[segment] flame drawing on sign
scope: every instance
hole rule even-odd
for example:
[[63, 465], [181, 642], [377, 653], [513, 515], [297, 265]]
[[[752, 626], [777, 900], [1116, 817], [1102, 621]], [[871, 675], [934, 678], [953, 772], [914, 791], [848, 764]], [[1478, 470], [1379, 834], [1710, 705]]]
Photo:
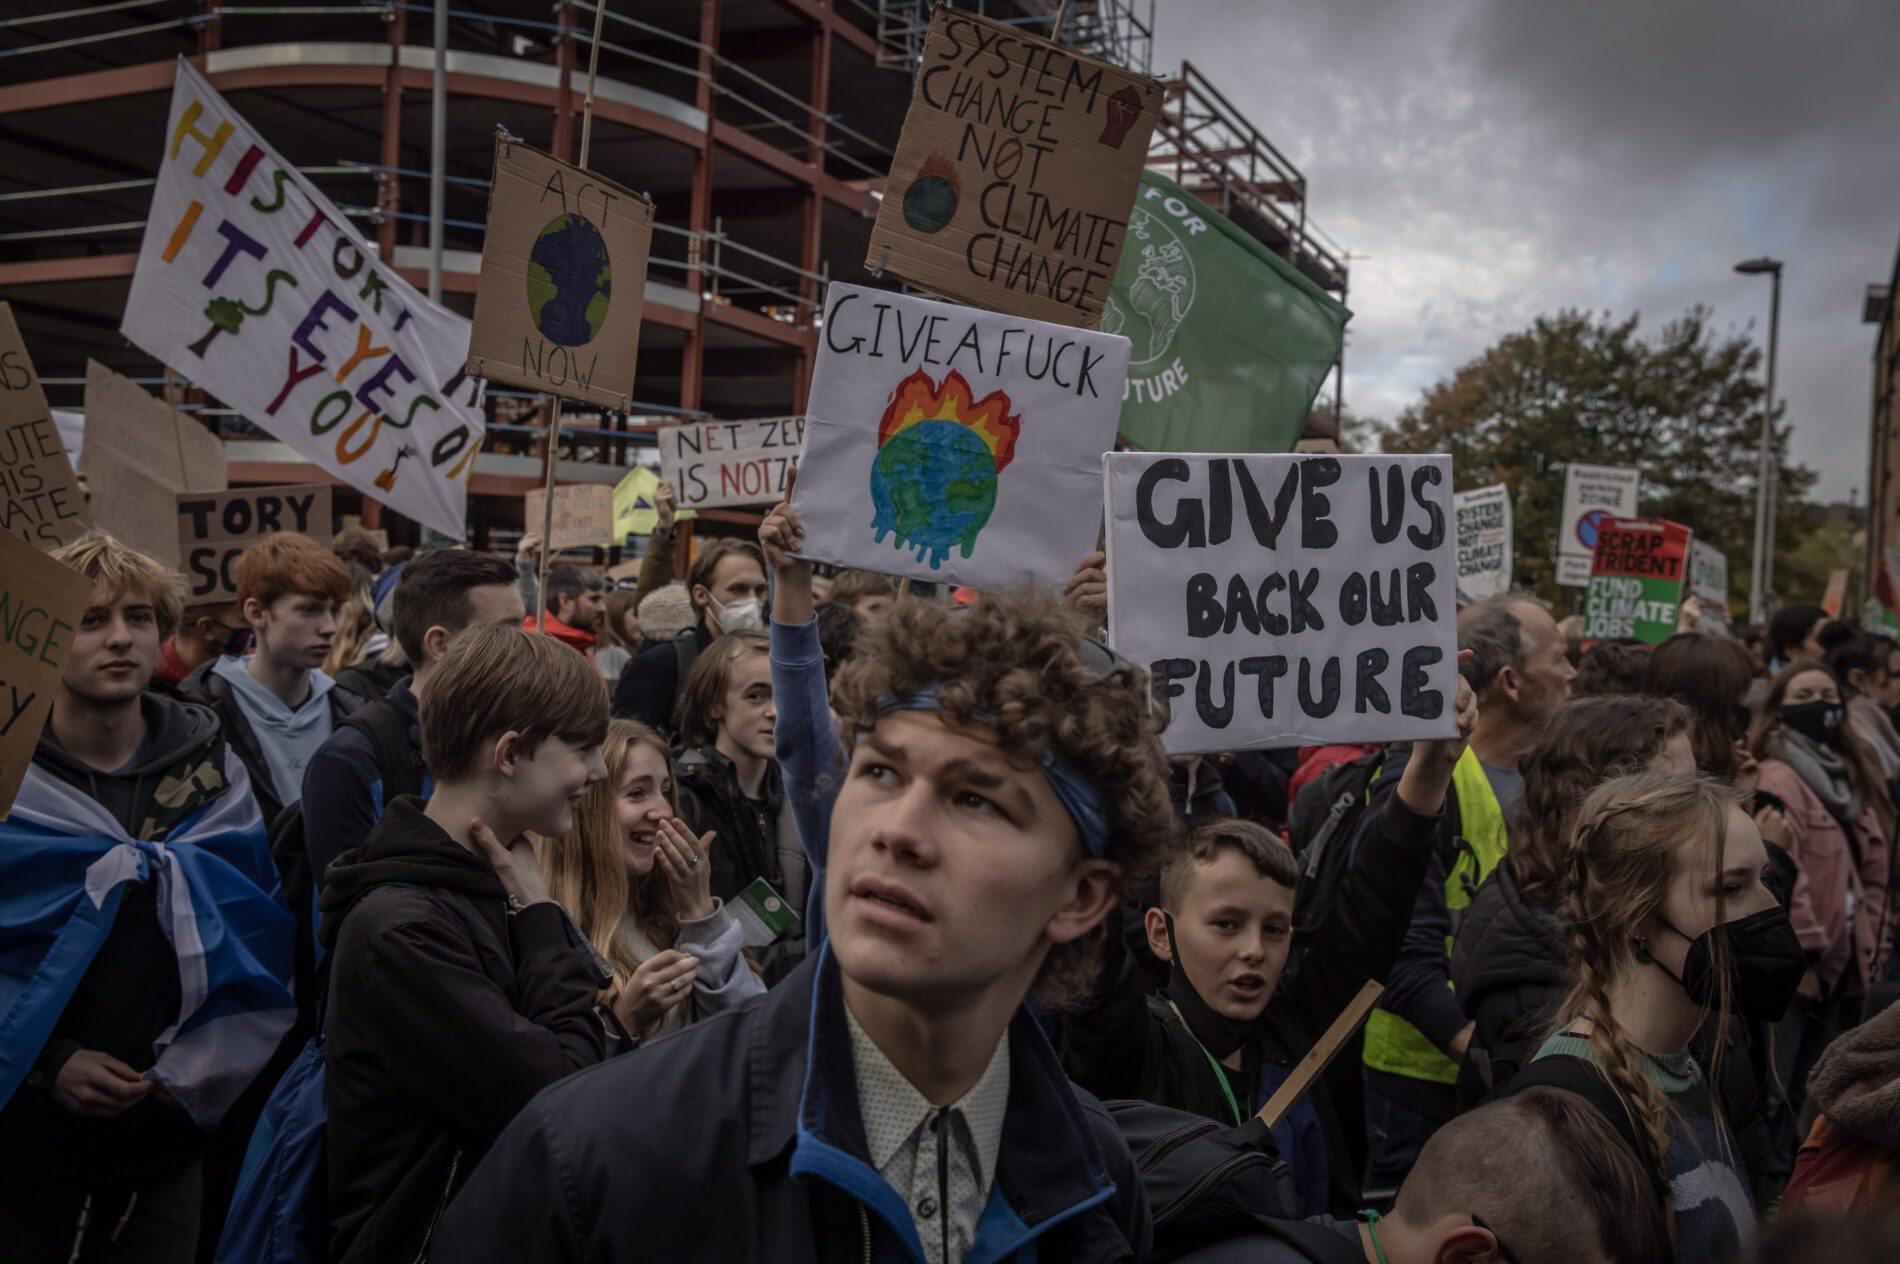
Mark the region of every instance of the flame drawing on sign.
[[994, 391], [979, 402], [961, 374], [950, 370], [940, 386], [920, 368], [903, 380], [892, 394], [879, 425], [876, 456], [871, 471], [875, 539], [879, 542], [894, 534], [893, 547], [910, 548], [934, 569], [940, 569], [953, 546], [967, 559], [995, 509], [999, 474], [1011, 463], [1021, 427], [1021, 417], [1010, 413], [1011, 401], [1003, 391]]

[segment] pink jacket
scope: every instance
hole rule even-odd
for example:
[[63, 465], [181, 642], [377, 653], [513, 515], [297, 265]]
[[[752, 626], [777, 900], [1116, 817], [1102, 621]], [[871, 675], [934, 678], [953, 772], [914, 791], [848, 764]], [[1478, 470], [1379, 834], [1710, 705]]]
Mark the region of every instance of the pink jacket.
[[[1878, 961], [1883, 961], [1895, 930], [1886, 919], [1889, 873], [1888, 843], [1873, 812], [1864, 812], [1856, 829], [1862, 858], [1857, 870], [1845, 831], [1796, 771], [1782, 760], [1768, 759], [1761, 762], [1760, 789], [1783, 800], [1794, 838], [1789, 852], [1799, 868], [1789, 915], [1803, 947], [1817, 956], [1817, 968], [1824, 984], [1831, 989], [1854, 967], [1863, 985], [1878, 977]], [[1850, 891], [1855, 906], [1853, 943], [1847, 941], [1847, 910]]]

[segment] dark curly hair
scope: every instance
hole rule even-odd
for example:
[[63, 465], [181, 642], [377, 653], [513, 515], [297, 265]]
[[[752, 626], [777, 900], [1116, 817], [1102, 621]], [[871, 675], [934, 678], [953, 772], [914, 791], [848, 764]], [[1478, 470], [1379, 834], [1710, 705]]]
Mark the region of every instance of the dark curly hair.
[[[935, 685], [940, 713], [949, 724], [983, 723], [995, 730], [1002, 749], [1012, 759], [1036, 766], [1052, 750], [1103, 790], [1109, 807], [1109, 838], [1104, 857], [1118, 864], [1121, 896], [1143, 889], [1168, 852], [1175, 834], [1166, 759], [1149, 706], [1147, 673], [1122, 659], [1104, 673], [1083, 662], [1081, 621], [1046, 591], [1027, 590], [983, 597], [970, 607], [956, 608], [929, 601], [901, 601], [875, 625], [861, 631], [853, 656], [838, 673], [831, 698], [845, 744], [877, 725], [879, 699], [909, 697]], [[1039, 1003], [1052, 1010], [1071, 1008], [1086, 999], [1095, 981], [1104, 937], [1117, 917], [1112, 914], [1090, 934], [1051, 950], [1033, 988]]]

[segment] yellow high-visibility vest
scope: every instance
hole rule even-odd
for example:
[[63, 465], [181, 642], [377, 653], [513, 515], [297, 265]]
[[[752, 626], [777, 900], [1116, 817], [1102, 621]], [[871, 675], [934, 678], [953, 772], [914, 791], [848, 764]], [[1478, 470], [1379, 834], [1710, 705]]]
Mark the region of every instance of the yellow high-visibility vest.
[[[1475, 753], [1468, 746], [1455, 766], [1452, 789], [1457, 798], [1463, 844], [1445, 878], [1444, 894], [1447, 907], [1455, 912], [1469, 906], [1474, 892], [1506, 854], [1506, 827], [1503, 811]], [[1383, 1008], [1374, 1008], [1365, 1028], [1364, 1065], [1381, 1072], [1446, 1084], [1457, 1082], [1458, 1066], [1410, 1022]], [[1452, 950], [1453, 938], [1447, 935], [1445, 947], [1448, 958]]]

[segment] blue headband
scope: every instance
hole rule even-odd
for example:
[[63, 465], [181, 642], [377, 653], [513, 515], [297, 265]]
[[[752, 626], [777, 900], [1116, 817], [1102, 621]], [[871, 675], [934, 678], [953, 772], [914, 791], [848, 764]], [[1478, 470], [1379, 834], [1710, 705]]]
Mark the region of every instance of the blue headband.
[[[1090, 855], [1098, 860], [1105, 855], [1109, 838], [1109, 812], [1107, 803], [1097, 782], [1074, 767], [1052, 748], [1042, 757], [1041, 768], [1052, 789], [1074, 822]], [[899, 711], [940, 711], [937, 688], [934, 684], [906, 698], [881, 698], [875, 706], [880, 717]], [[995, 716], [979, 710], [971, 716], [973, 721], [994, 728]]]

